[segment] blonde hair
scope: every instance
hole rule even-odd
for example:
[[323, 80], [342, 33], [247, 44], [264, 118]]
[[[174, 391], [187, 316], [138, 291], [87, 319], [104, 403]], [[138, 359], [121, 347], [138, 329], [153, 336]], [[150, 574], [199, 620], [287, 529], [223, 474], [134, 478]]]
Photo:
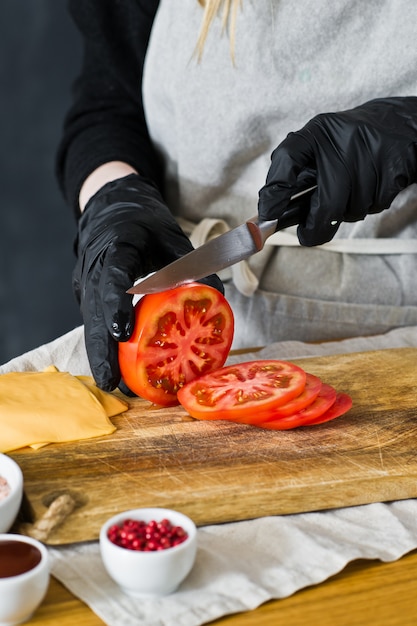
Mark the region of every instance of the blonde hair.
[[230, 25], [229, 35], [230, 39], [230, 49], [232, 58], [234, 61], [235, 35], [235, 29], [237, 13], [242, 0], [198, 0], [199, 4], [203, 7], [204, 11], [201, 28], [198, 37], [196, 49], [198, 57], [201, 60], [206, 39], [211, 25], [216, 16], [221, 12], [222, 14], [222, 27], [224, 31]]

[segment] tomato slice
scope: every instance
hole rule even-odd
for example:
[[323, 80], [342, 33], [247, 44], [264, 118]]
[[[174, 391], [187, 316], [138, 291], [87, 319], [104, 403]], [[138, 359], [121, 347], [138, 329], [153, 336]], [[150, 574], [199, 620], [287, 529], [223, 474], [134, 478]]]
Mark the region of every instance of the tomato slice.
[[198, 283], [191, 283], [165, 292], [146, 295], [140, 299], [135, 308], [135, 325], [133, 334], [128, 341], [119, 343], [119, 362], [122, 378], [129, 389], [139, 396], [156, 404], [167, 406], [178, 404], [177, 393], [182, 386], [196, 377], [222, 367], [229, 353], [233, 338], [234, 322], [232, 310], [224, 296], [217, 290], [209, 286]]
[[[306, 380], [304, 388], [299, 395], [282, 405], [273, 407], [273, 412], [268, 405], [264, 410], [261, 406], [243, 420], [238, 420], [244, 423], [249, 423], [255, 425], [271, 419], [275, 419], [289, 416], [301, 410], [311, 404], [315, 399], [319, 393], [322, 385], [321, 379], [306, 372]], [[233, 416], [225, 418], [231, 420]]]
[[336, 390], [331, 386], [323, 382], [320, 391], [315, 400], [305, 408], [287, 417], [276, 419], [271, 419], [257, 425], [262, 428], [276, 430], [284, 430], [293, 428], [304, 425], [321, 416], [335, 403], [337, 395]]
[[213, 420], [228, 420], [250, 424], [256, 422], [258, 410], [262, 412], [263, 420], [272, 416], [275, 409], [303, 393], [306, 382], [306, 372], [300, 367], [286, 361], [272, 360], [258, 360], [224, 367], [204, 375], [182, 387], [178, 392], [178, 399], [191, 416], [198, 419]]
[[335, 401], [333, 405], [328, 409], [320, 416], [309, 421], [302, 425], [306, 426], [317, 425], [334, 419], [346, 413], [351, 408], [353, 403], [351, 398], [348, 394], [342, 393], [338, 393]]
[[[308, 373], [306, 375], [306, 381], [304, 389], [301, 394], [283, 405], [275, 408], [270, 419], [276, 419], [290, 416], [300, 411], [310, 405], [317, 397], [322, 387], [322, 382], [320, 378]], [[258, 422], [262, 422], [266, 419], [260, 410]], [[256, 423], [254, 420], [252, 423]]]

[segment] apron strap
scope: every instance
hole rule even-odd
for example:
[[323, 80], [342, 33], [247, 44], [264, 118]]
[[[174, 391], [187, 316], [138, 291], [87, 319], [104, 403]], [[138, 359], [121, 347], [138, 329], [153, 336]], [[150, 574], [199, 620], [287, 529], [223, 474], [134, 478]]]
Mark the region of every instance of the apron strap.
[[[417, 254], [417, 240], [413, 239], [377, 238], [373, 239], [367, 238], [357, 238], [355, 239], [337, 239], [315, 247], [319, 249], [335, 253], [342, 253], [370, 255]], [[202, 245], [209, 240], [230, 230], [226, 221], [219, 219], [205, 218], [196, 224], [181, 218], [177, 221], [190, 238], [192, 245], [196, 248]], [[232, 278], [237, 289], [244, 295], [249, 297], [256, 291], [259, 282], [246, 261], [242, 261], [218, 273], [223, 282]], [[301, 247], [296, 234], [296, 229], [293, 227], [276, 233], [269, 237], [265, 245], [270, 246]]]
[[[314, 247], [331, 252], [370, 255], [412, 254], [417, 254], [417, 239], [379, 238], [351, 238], [347, 239], [335, 239], [321, 245]], [[266, 245], [294, 247], [301, 247], [296, 234], [289, 229], [277, 232], [267, 239]]]
[[[196, 248], [200, 246], [209, 240], [226, 232], [230, 229], [226, 221], [219, 219], [205, 218], [197, 224], [184, 220], [181, 217], [178, 221], [183, 230], [188, 234], [192, 245]], [[235, 286], [242, 294], [248, 297], [252, 295], [257, 289], [259, 282], [246, 261], [242, 261], [228, 268], [227, 268], [218, 273], [222, 281], [226, 281], [232, 279]]]

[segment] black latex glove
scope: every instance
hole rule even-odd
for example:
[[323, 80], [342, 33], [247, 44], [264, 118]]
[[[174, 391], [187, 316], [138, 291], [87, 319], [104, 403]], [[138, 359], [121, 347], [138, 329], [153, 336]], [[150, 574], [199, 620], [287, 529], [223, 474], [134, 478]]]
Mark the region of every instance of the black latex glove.
[[417, 180], [417, 97], [405, 97], [373, 100], [351, 110], [318, 115], [297, 132], [290, 133], [272, 154], [272, 160], [266, 183], [259, 193], [259, 215], [262, 220], [277, 219], [284, 212], [292, 195], [313, 184], [317, 184], [318, 188], [311, 197], [305, 222], [298, 226], [298, 237], [301, 244], [308, 246], [319, 245], [332, 239], [342, 221], [352, 222], [364, 219], [367, 214], [378, 213], [388, 208], [396, 195], [403, 189]]
[[[134, 316], [131, 295], [126, 294], [126, 290], [131, 287], [136, 279], [160, 268], [191, 251], [194, 247], [175, 221], [156, 187], [148, 181], [134, 174], [107, 184], [91, 198], [79, 220], [77, 244], [77, 261], [73, 276], [73, 289], [80, 305], [84, 323], [86, 348], [94, 379], [100, 388], [110, 391], [120, 383], [117, 342], [127, 340], [133, 332]], [[216, 274], [200, 281], [207, 283], [223, 292], [223, 286]]]

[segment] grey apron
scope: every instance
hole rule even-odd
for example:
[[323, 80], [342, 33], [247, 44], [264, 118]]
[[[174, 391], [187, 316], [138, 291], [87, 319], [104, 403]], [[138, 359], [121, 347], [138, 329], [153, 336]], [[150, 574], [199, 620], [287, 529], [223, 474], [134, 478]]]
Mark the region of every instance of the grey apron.
[[[417, 95], [417, 47], [414, 40], [417, 6], [414, 0], [371, 0], [367, 3], [349, 0], [274, 0], [267, 2], [244, 0], [236, 24], [235, 64], [231, 60], [228, 33], [223, 32], [220, 16], [212, 25], [200, 64], [193, 54], [203, 11], [196, 0], [162, 0], [157, 14], [146, 59], [143, 89], [146, 113], [151, 136], [165, 162], [166, 195], [169, 206], [198, 244], [205, 239], [194, 235], [235, 226], [256, 213], [258, 189], [264, 184], [272, 151], [288, 133], [303, 126], [314, 114], [350, 108], [375, 97]], [[417, 189], [414, 185], [398, 196], [389, 210], [354, 224], [343, 224], [329, 247], [305, 248], [298, 246], [291, 229], [250, 259], [249, 263], [223, 275], [227, 296], [236, 318], [235, 348], [262, 345], [285, 339], [311, 341], [381, 333], [393, 328], [417, 324], [416, 246], [417, 236]]]

